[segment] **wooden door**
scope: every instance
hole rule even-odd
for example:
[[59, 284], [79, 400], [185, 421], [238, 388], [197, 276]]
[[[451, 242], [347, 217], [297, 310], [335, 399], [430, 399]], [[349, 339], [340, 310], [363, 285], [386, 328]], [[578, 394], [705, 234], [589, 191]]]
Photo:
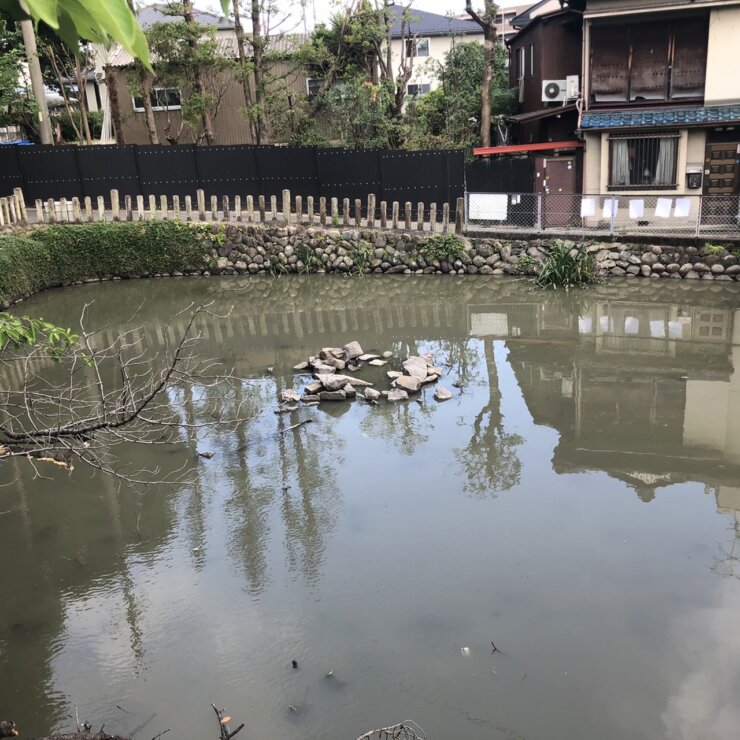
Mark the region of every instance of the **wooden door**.
[[706, 144], [703, 184], [703, 193], [706, 197], [702, 201], [702, 224], [706, 226], [719, 226], [736, 223], [737, 215], [737, 195], [740, 190], [740, 142], [725, 141], [723, 142], [711, 142]]
[[536, 161], [535, 170], [536, 174], [535, 183], [536, 192], [544, 194], [542, 215], [543, 226], [548, 227], [568, 226], [572, 223], [576, 209], [578, 199], [574, 195], [576, 187], [576, 163], [574, 158], [548, 157], [539, 157]]

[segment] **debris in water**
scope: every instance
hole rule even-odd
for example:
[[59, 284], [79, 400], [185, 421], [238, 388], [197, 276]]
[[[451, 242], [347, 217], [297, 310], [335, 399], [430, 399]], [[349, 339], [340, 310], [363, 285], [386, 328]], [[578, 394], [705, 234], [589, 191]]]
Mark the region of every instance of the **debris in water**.
[[298, 664], [297, 660], [294, 659], [290, 661], [293, 669], [298, 669]]
[[463, 656], [470, 656], [471, 652], [470, 648], [468, 647], [463, 647], [459, 650]]
[[210, 459], [214, 457], [215, 453], [216, 452], [208, 450], [206, 451], [199, 451], [198, 454], [201, 457], [206, 459]]

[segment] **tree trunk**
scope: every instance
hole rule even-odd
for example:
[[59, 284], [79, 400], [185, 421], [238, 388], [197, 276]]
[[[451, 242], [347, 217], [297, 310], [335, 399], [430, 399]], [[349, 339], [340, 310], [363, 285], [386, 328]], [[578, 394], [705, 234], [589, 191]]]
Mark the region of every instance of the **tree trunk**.
[[484, 11], [481, 17], [472, 7], [472, 0], [466, 0], [466, 13], [482, 28], [484, 35], [484, 68], [481, 89], [481, 114], [480, 121], [481, 147], [490, 147], [491, 143], [491, 86], [493, 78], [495, 59], [495, 45], [497, 37], [496, 16], [498, 9], [493, 0], [484, 0]]
[[266, 99], [264, 57], [265, 41], [260, 24], [260, 16], [261, 4], [260, 0], [251, 0], [252, 39], [254, 67], [254, 80], [256, 111], [256, 144], [266, 143], [269, 139], [265, 107]]
[[[201, 118], [203, 130], [207, 144], [211, 145], [215, 144], [215, 137], [213, 129], [212, 117], [207, 103], [208, 97], [203, 71], [200, 67], [196, 67], [194, 72], [197, 90], [202, 100], [202, 113]], [[183, 3], [183, 16], [186, 23], [192, 28], [195, 22], [194, 20], [192, 0], [185, 0]], [[198, 41], [191, 32], [188, 35], [188, 44], [193, 54], [195, 54], [197, 50]]]
[[257, 141], [256, 131], [256, 127], [252, 118], [252, 112], [253, 102], [252, 93], [249, 82], [248, 63], [244, 41], [244, 33], [239, 11], [239, 0], [233, 0], [234, 25], [237, 42], [240, 71], [242, 78], [242, 84], [247, 112], [247, 117], [249, 124], [252, 141]]
[[142, 94], [145, 117], [146, 124], [150, 141], [151, 144], [159, 144], [159, 138], [151, 99], [153, 84], [152, 78], [140, 62], [137, 60], [135, 63]]
[[57, 80], [58, 84], [63, 100], [65, 108], [78, 141], [82, 141], [82, 137], [79, 128], [75, 122], [66, 89], [65, 84], [65, 80], [69, 75], [63, 75], [55, 52], [52, 46], [48, 44], [47, 49], [47, 53]]
[[106, 83], [108, 95], [108, 103], [110, 107], [112, 124], [117, 145], [118, 144], [125, 145], [125, 139], [122, 122], [116, 74], [112, 67], [108, 65], [104, 69]]
[[75, 74], [78, 90], [78, 102], [82, 129], [84, 133], [86, 145], [91, 145], [92, 141], [89, 123], [87, 101], [86, 86], [83, 80], [81, 66], [79, 58], [75, 56]]

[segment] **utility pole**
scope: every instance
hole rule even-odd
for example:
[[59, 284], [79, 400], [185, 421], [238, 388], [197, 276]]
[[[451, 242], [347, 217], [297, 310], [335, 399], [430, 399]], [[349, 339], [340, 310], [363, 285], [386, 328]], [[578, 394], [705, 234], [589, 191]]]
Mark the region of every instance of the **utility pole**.
[[[32, 20], [22, 20], [21, 25], [22, 35], [29, 67], [32, 89], [35, 98], [39, 107], [40, 138], [43, 145], [53, 145], [53, 137], [46, 99], [42, 75], [39, 61], [33, 24]], [[21, 3], [22, 9], [27, 12], [25, 4]]]

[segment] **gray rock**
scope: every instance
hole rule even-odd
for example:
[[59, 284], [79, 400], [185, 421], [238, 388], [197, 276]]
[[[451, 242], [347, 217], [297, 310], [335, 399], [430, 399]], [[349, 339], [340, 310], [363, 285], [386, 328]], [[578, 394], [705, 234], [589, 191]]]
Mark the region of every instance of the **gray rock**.
[[305, 404], [314, 404], [320, 402], [320, 396], [317, 394], [308, 394], [303, 396], [301, 402]]
[[316, 376], [323, 374], [328, 374], [335, 373], [336, 369], [333, 365], [329, 365], [322, 362], [318, 362], [312, 365], [314, 372]]
[[397, 402], [404, 401], [409, 399], [408, 393], [404, 390], [398, 389], [392, 389], [385, 394], [388, 401], [391, 402]]
[[366, 388], [364, 392], [364, 398], [369, 401], [377, 401], [381, 396], [380, 392], [373, 388]]
[[427, 368], [428, 366], [426, 362], [423, 358], [415, 356], [411, 356], [401, 364], [405, 372], [410, 375], [418, 378], [422, 381], [427, 375]]
[[[645, 277], [650, 277], [652, 273], [652, 269], [650, 265], [646, 264], [644, 264], [640, 269], [640, 274]], [[650, 255], [653, 256], [655, 255]]]
[[326, 361], [336, 359], [345, 359], [345, 351], [341, 348], [322, 348], [319, 354], [319, 359]]
[[294, 371], [299, 372], [307, 370], [311, 367], [310, 366], [308, 362], [303, 362], [294, 366], [293, 369]]
[[363, 351], [361, 346], [356, 340], [344, 345], [343, 349], [346, 355], [346, 358], [350, 360], [357, 358], [363, 355]]
[[725, 269], [725, 274], [729, 276], [734, 276], [740, 273], [740, 265], [735, 264], [730, 266]]
[[400, 377], [404, 374], [403, 373], [399, 371], [387, 371], [386, 375], [389, 379], [394, 380]]
[[361, 355], [356, 358], [363, 362], [368, 362], [375, 359], [380, 359], [380, 355], [370, 353], [366, 353]]
[[687, 279], [695, 280], [696, 279], [700, 279], [700, 274], [695, 271], [691, 270], [684, 274], [684, 278]]
[[387, 361], [386, 360], [378, 359], [373, 359], [368, 362], [368, 365], [377, 367], [381, 367], [387, 365]]
[[351, 384], [347, 384], [344, 388], [343, 390], [346, 395], [346, 397], [350, 399], [355, 397], [357, 394], [356, 390]]
[[647, 252], [642, 254], [641, 258], [641, 262], [645, 265], [650, 265], [650, 266], [654, 264], [658, 261], [658, 257], [653, 252]]
[[389, 359], [393, 357], [393, 352], [389, 351], [386, 351], [382, 353], [383, 360], [384, 359]]
[[304, 389], [304, 393], [309, 395], [313, 394], [317, 394], [323, 387], [322, 383], [318, 381], [314, 381], [306, 386]]
[[441, 386], [436, 388], [434, 396], [435, 400], [441, 402], [452, 399], [453, 395], [449, 390]]
[[281, 402], [298, 402], [301, 398], [300, 394], [294, 390], [290, 389], [282, 391], [281, 396]]
[[725, 269], [723, 265], [719, 264], [714, 264], [711, 268], [711, 272], [716, 275], [720, 275], [724, 273]]
[[326, 390], [319, 393], [319, 397], [320, 401], [343, 401], [347, 399], [347, 393], [343, 390], [338, 390], [330, 391]]
[[415, 393], [418, 392], [421, 386], [421, 381], [418, 377], [412, 376], [406, 376], [404, 375], [396, 379], [394, 383], [396, 387], [411, 393]]
[[337, 390], [343, 387], [349, 383], [356, 387], [370, 387], [374, 384], [355, 377], [350, 377], [345, 375], [337, 374], [335, 375], [323, 374], [316, 377], [322, 384], [326, 390]]

